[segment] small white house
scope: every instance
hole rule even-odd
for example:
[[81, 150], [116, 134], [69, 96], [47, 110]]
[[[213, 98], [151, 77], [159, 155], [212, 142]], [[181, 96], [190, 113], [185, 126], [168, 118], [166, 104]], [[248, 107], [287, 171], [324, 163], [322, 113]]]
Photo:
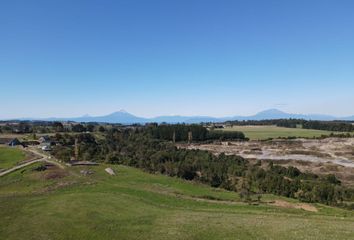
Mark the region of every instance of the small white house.
[[45, 145], [40, 148], [44, 151], [51, 151], [52, 149], [50, 145]]

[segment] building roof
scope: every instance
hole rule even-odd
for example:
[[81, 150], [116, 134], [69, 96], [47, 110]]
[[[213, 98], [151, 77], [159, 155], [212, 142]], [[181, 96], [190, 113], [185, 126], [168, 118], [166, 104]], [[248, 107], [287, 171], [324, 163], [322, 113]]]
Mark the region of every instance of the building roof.
[[22, 143], [16, 138], [12, 139], [8, 144], [9, 146], [13, 146], [22, 145]]
[[40, 143], [41, 142], [46, 142], [50, 141], [50, 140], [49, 136], [46, 135], [39, 138]]

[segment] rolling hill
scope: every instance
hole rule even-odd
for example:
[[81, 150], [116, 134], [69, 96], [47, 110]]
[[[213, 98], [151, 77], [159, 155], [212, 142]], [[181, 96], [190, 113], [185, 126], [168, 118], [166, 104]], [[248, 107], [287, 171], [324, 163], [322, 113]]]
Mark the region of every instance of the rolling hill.
[[[258, 205], [250, 205], [241, 201], [237, 193], [210, 187], [197, 183], [160, 175], [149, 174], [130, 167], [114, 165], [109, 165], [117, 174], [113, 177], [104, 172], [106, 165], [91, 167], [81, 166], [63, 169], [52, 166], [43, 171], [35, 170], [38, 164], [2, 177], [0, 183], [0, 239], [44, 239], [191, 239], [332, 239], [352, 239], [354, 226], [354, 216], [352, 211], [339, 209], [318, 204], [304, 204], [291, 199], [269, 195], [262, 196], [262, 203]], [[83, 176], [82, 171], [91, 173]]]

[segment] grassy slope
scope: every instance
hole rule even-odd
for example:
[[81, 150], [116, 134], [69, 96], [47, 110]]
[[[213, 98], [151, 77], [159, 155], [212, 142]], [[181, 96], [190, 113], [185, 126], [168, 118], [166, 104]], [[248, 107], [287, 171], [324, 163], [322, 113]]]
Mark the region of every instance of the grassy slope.
[[288, 128], [272, 126], [235, 126], [232, 128], [226, 128], [222, 130], [227, 131], [242, 131], [246, 136], [252, 140], [258, 140], [270, 138], [289, 137], [293, 136], [300, 137], [318, 137], [322, 135], [328, 135], [332, 132], [328, 131], [318, 130], [307, 129], [295, 128]]
[[[80, 168], [70, 169], [70, 175], [60, 179], [44, 180], [45, 172], [31, 172], [32, 166], [23, 171], [18, 171], [0, 179], [0, 239], [157, 239], [353, 239], [354, 233], [354, 216], [353, 212], [317, 205], [319, 212], [313, 213], [302, 210], [272, 207], [267, 205], [251, 206], [238, 202], [238, 194], [159, 175], [151, 175], [129, 167], [117, 166], [111, 167], [118, 172], [117, 176], [109, 176], [104, 171], [104, 166], [92, 167], [95, 173], [88, 176], [81, 176], [79, 172]], [[211, 202], [203, 199], [206, 195], [229, 201]], [[268, 199], [275, 196], [267, 196]]]
[[26, 155], [25, 154], [24, 152], [19, 149], [15, 148], [11, 148], [2, 146], [0, 146], [0, 169], [6, 169], [11, 167], [15, 165], [19, 162], [25, 160]]

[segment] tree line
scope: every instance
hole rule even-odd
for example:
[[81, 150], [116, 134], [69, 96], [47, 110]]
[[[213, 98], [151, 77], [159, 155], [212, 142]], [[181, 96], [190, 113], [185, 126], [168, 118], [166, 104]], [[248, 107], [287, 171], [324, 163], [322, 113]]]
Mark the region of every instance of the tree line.
[[209, 130], [201, 125], [195, 124], [190, 125], [180, 124], [160, 124], [162, 125], [155, 124], [151, 124], [147, 129], [148, 133], [150, 133], [153, 138], [163, 140], [179, 142], [180, 141], [189, 141], [187, 140], [196, 141], [221, 140], [246, 140], [245, 136], [242, 132], [232, 131], [229, 132], [217, 130]]

